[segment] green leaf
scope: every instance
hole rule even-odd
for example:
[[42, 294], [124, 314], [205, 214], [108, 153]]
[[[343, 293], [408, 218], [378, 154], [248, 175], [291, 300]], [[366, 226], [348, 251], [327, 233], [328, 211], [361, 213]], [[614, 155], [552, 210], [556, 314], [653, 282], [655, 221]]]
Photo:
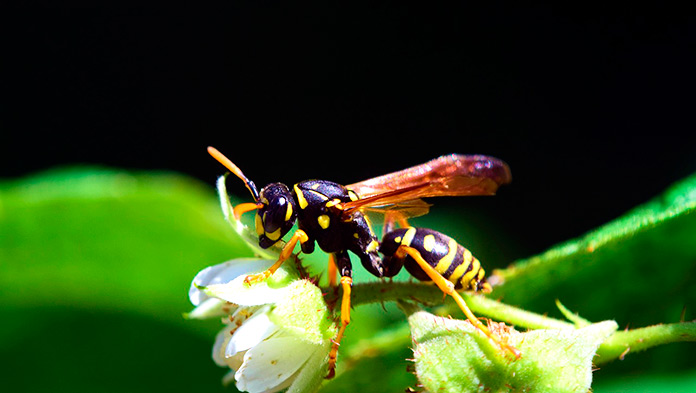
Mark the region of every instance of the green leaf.
[[9, 391], [111, 391], [143, 392], [189, 390], [222, 391], [220, 379], [225, 372], [214, 365], [209, 354], [220, 322], [185, 321], [181, 312], [192, 309], [186, 294], [192, 279], [203, 267], [251, 253], [223, 219], [212, 187], [175, 174], [136, 174], [119, 171], [81, 168], [51, 171], [24, 179], [0, 182], [0, 305], [0, 357], [14, 360], [5, 364], [5, 388]]
[[604, 393], [622, 393], [629, 392], [652, 393], [691, 393], [696, 391], [696, 371], [692, 370], [684, 372], [644, 373], [627, 375], [604, 382], [596, 383], [593, 388], [593, 392]]
[[593, 324], [581, 329], [543, 329], [520, 333], [514, 331], [500, 333], [508, 343], [520, 349], [524, 355], [519, 360], [509, 359], [483, 335], [468, 322], [440, 317], [419, 310], [408, 317], [411, 328], [417, 377], [428, 392], [493, 392], [508, 391], [541, 392], [588, 392], [592, 381], [592, 359], [599, 345], [617, 329], [616, 322], [609, 321]]
[[[557, 246], [539, 255], [515, 262], [512, 266], [496, 273], [505, 282], [494, 290], [492, 296], [542, 314], [548, 311], [554, 299], [558, 299], [590, 320], [616, 319], [621, 325], [642, 326], [679, 319], [683, 306], [696, 302], [696, 286], [690, 278], [696, 276], [696, 244], [692, 235], [696, 232], [696, 174], [672, 186], [662, 195], [634, 209], [623, 216], [585, 235]], [[568, 208], [582, 209], [581, 205]]]
[[44, 174], [22, 181], [5, 183], [0, 190], [0, 256], [5, 273], [0, 276], [0, 298], [4, 304], [30, 305], [39, 306], [46, 304], [94, 306], [162, 315], [180, 322], [181, 311], [190, 308], [186, 298], [186, 291], [195, 273], [205, 266], [223, 261], [241, 253], [245, 246], [229, 229], [220, 215], [211, 190], [205, 190], [200, 183], [173, 174], [135, 175], [117, 171], [68, 170]]
[[268, 259], [277, 259], [284, 244], [282, 240], [266, 249], [260, 247], [258, 241], [258, 235], [253, 231], [243, 222], [235, 217], [233, 213], [233, 205], [227, 192], [226, 185], [226, 179], [229, 174], [221, 176], [217, 179], [216, 185], [221, 208], [224, 217], [238, 235], [253, 252], [257, 256]]
[[[696, 316], [693, 311], [696, 303], [696, 263], [696, 242], [693, 235], [696, 231], [696, 175], [692, 175], [670, 187], [661, 195], [587, 234], [554, 247], [544, 253], [516, 262], [506, 269], [496, 272], [503, 284], [495, 288], [490, 296], [540, 314], [554, 315], [553, 300], [558, 299], [567, 307], [588, 320], [614, 319], [620, 326], [632, 329], [692, 319]], [[603, 366], [602, 378], [609, 378], [614, 374], [651, 370], [674, 371], [694, 368], [696, 364], [692, 344], [665, 345], [637, 355], [635, 350], [629, 351], [625, 361]], [[580, 210], [583, 206], [568, 206]]]

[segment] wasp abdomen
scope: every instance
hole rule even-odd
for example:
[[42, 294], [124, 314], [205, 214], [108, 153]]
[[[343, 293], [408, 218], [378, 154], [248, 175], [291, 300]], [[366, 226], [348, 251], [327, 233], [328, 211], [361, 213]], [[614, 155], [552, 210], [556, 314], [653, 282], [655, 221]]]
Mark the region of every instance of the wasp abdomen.
[[491, 289], [485, 278], [485, 272], [478, 259], [473, 256], [470, 251], [459, 244], [453, 239], [439, 232], [425, 228], [408, 227], [394, 230], [386, 234], [383, 238], [380, 250], [385, 256], [384, 260], [385, 268], [391, 276], [396, 275], [402, 264], [410, 274], [422, 281], [430, 281], [429, 277], [408, 254], [399, 259], [397, 255], [397, 249], [401, 246], [410, 247], [418, 251], [424, 260], [446, 279], [454, 284], [456, 289], [480, 291], [487, 291]]

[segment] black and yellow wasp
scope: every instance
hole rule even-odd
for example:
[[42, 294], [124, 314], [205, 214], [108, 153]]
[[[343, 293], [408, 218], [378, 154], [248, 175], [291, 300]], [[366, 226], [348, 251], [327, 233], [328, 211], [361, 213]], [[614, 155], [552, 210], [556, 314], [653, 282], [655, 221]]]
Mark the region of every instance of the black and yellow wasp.
[[[367, 270], [377, 277], [394, 277], [403, 267], [418, 280], [433, 281], [445, 293], [452, 296], [469, 320], [500, 346], [519, 357], [519, 351], [503, 342], [475, 317], [456, 290], [468, 290], [489, 292], [491, 288], [484, 278], [485, 273], [478, 260], [466, 249], [449, 237], [434, 230], [408, 226], [407, 219], [428, 213], [429, 205], [421, 198], [446, 196], [493, 195], [499, 186], [511, 182], [510, 168], [502, 160], [482, 155], [445, 155], [423, 164], [346, 186], [323, 180], [307, 180], [294, 184], [291, 188], [281, 183], [272, 183], [258, 190], [236, 165], [214, 148], [209, 147], [207, 152], [243, 181], [255, 201], [234, 206], [233, 212], [236, 218], [249, 211], [256, 210], [255, 226], [261, 248], [267, 248], [277, 243], [297, 224], [298, 228], [284, 245], [276, 262], [264, 272], [246, 277], [245, 282], [249, 284], [263, 280], [273, 274], [291, 254], [299, 241], [303, 253], [313, 253], [316, 244], [329, 255], [329, 278], [331, 286], [336, 286], [336, 272], [340, 273], [342, 290], [341, 325], [329, 356], [329, 372], [327, 378], [333, 377], [339, 343], [350, 320], [350, 297], [352, 282], [352, 265], [348, 252], [355, 254]], [[380, 243], [363, 214], [367, 211], [381, 211], [385, 216], [385, 233]]]

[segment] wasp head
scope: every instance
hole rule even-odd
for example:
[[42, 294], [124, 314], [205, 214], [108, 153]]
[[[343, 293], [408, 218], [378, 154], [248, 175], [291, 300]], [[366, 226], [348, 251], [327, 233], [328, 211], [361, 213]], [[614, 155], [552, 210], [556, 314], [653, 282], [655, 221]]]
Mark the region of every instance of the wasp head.
[[267, 248], [276, 243], [291, 229], [294, 224], [296, 217], [296, 205], [290, 191], [287, 186], [281, 183], [273, 183], [266, 186], [260, 191], [258, 201], [261, 206], [257, 211], [256, 220], [256, 231], [259, 236], [259, 245], [263, 248]]

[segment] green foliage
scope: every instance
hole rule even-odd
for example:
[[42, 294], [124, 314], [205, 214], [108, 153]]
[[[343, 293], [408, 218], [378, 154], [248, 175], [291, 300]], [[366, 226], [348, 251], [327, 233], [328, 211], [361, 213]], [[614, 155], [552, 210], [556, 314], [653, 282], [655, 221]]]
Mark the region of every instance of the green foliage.
[[496, 289], [494, 296], [532, 311], [547, 312], [552, 301], [557, 298], [570, 309], [577, 310], [588, 320], [616, 319], [621, 325], [641, 326], [667, 321], [673, 322], [679, 319], [683, 307], [696, 302], [696, 288], [693, 284], [693, 278], [696, 274], [696, 244], [693, 239], [696, 232], [696, 176], [692, 176], [675, 185], [660, 196], [617, 219], [581, 237], [556, 246], [544, 253], [515, 263], [510, 268], [497, 272], [505, 283]]
[[[554, 247], [540, 255], [516, 262], [506, 269], [495, 273], [504, 280], [504, 284], [496, 288], [492, 296], [525, 309], [553, 315], [552, 301], [558, 299], [566, 306], [591, 321], [610, 319], [617, 321], [620, 327], [635, 328], [694, 319], [693, 306], [696, 302], [696, 243], [693, 238], [696, 231], [696, 176], [689, 176], [650, 201], [629, 211], [623, 216], [585, 235]], [[665, 346], [646, 353], [636, 354], [637, 348], [628, 351], [624, 361], [605, 365], [596, 375], [596, 391], [601, 391], [601, 382], [615, 374], [648, 370], [673, 373], [678, 370], [693, 370], [696, 366], [692, 344]], [[624, 345], [620, 352], [628, 350]], [[664, 333], [666, 328], [657, 328]]]
[[529, 392], [587, 392], [591, 385], [592, 359], [599, 345], [618, 328], [614, 321], [601, 322], [579, 329], [542, 329], [521, 333], [514, 331], [498, 333], [510, 344], [521, 350], [524, 355], [520, 360], [512, 359], [500, 351], [467, 321], [438, 317], [423, 311], [409, 310], [409, 322], [412, 332], [416, 370], [425, 389], [432, 392], [499, 392], [511, 390]]
[[247, 247], [230, 233], [220, 213], [212, 188], [174, 174], [132, 174], [106, 170], [74, 169], [46, 173], [18, 181], [6, 182], [0, 186], [0, 301], [0, 353], [5, 360], [3, 388], [9, 391], [41, 392], [118, 391], [138, 392], [198, 390], [223, 391], [220, 380], [223, 373], [211, 361], [211, 344], [220, 324], [185, 321], [181, 313], [192, 309], [186, 295], [194, 274], [203, 267], [229, 259]]
[[[132, 174], [110, 170], [76, 169], [49, 172], [25, 179], [0, 183], [0, 300], [4, 306], [0, 312], [0, 356], [14, 360], [5, 366], [7, 391], [181, 391], [186, 390], [223, 391], [220, 380], [225, 371], [214, 366], [209, 354], [219, 323], [184, 320], [181, 315], [192, 308], [185, 296], [192, 278], [201, 268], [237, 257], [252, 256], [249, 247], [233, 233], [221, 215], [213, 187], [173, 174]], [[635, 328], [679, 321], [686, 306], [685, 319], [692, 319], [695, 301], [696, 245], [692, 238], [696, 230], [696, 177], [691, 177], [669, 189], [665, 194], [589, 234], [497, 272], [504, 281], [490, 296], [529, 311], [559, 316], [581, 314], [574, 322], [610, 320]], [[418, 384], [406, 359], [414, 356], [403, 316], [393, 305], [357, 307], [341, 349], [338, 378], [322, 387], [322, 391], [399, 391]], [[637, 354], [635, 343], [652, 336], [658, 345], [679, 334], [693, 334], [693, 324], [668, 324], [645, 330], [618, 331], [599, 352], [608, 359], [624, 354], [627, 343], [634, 346], [623, 361], [606, 362], [594, 375], [593, 391], [613, 391], [622, 386], [626, 391], [690, 391], [694, 388], [693, 344], [671, 344]], [[493, 309], [491, 300], [466, 297], [475, 313]], [[427, 303], [438, 304], [443, 296], [429, 295]], [[540, 341], [524, 351], [529, 354], [545, 345]], [[556, 298], [567, 308], [563, 313], [556, 311]], [[500, 315], [511, 315], [511, 310], [500, 304]], [[359, 301], [361, 295], [357, 279], [354, 294]], [[442, 312], [458, 317], [458, 311], [451, 308]], [[465, 356], [461, 351], [458, 344], [453, 356]], [[644, 372], [639, 378], [629, 374], [635, 370]], [[529, 315], [519, 315], [519, 320], [526, 321]]]

